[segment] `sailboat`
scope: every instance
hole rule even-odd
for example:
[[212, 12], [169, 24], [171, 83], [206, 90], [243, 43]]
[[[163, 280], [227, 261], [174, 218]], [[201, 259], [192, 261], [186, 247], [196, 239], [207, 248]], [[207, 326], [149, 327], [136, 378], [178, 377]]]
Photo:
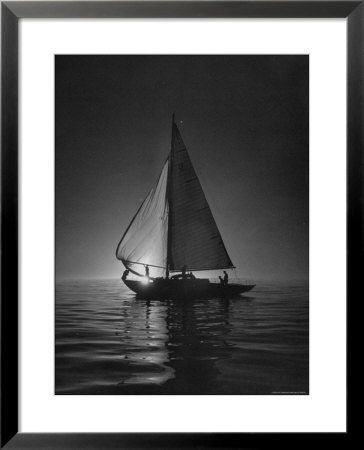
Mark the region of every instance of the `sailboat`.
[[[256, 285], [227, 282], [221, 278], [219, 283], [206, 278], [198, 278], [192, 272], [223, 270], [235, 268], [228, 254], [199, 180], [195, 171], [173, 114], [172, 119], [171, 148], [156, 182], [140, 206], [123, 235], [116, 249], [116, 256], [126, 268], [122, 277], [123, 281], [128, 288], [142, 297], [172, 298], [177, 297], [195, 298], [221, 296], [234, 296], [251, 290]], [[131, 278], [130, 273], [137, 276]]]

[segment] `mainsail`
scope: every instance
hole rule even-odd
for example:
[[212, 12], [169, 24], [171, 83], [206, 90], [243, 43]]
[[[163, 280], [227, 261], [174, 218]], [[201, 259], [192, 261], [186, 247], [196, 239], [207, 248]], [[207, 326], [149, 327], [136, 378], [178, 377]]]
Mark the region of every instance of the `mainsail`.
[[142, 264], [153, 267], [154, 275], [159, 275], [156, 271], [169, 268], [170, 271], [181, 271], [185, 264], [189, 270], [214, 270], [234, 267], [227, 252], [200, 183], [198, 179], [177, 126], [172, 119], [172, 137], [170, 153], [157, 182], [145, 199], [123, 236], [118, 246], [116, 254], [128, 269], [139, 275], [144, 275]]
[[168, 261], [171, 270], [181, 270], [185, 264], [191, 270], [210, 270], [234, 267], [227, 252], [198, 178], [193, 167], [186, 148], [176, 124], [172, 123], [172, 147], [170, 155], [170, 183], [169, 202], [170, 203]]

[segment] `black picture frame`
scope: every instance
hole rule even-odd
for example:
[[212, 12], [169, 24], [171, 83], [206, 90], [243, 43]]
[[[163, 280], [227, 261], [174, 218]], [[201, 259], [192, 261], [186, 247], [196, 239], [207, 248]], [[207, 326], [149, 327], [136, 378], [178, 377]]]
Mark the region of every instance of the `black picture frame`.
[[[1, 102], [1, 448], [12, 449], [58, 449], [75, 448], [79, 449], [128, 448], [246, 448], [271, 447], [272, 443], [281, 447], [295, 448], [297, 444], [306, 445], [314, 438], [316, 446], [327, 442], [327, 433], [135, 433], [18, 433], [18, 220], [18, 23], [21, 18], [228, 18], [347, 18], [347, 76], [347, 177], [347, 305], [356, 295], [363, 270], [363, 166], [364, 70], [364, 1], [306, 1], [152, 1], [97, 1], [87, 2], [7, 1], [1, 2], [1, 89], [2, 93]], [[347, 433], [335, 433], [335, 442], [347, 446], [349, 426]]]

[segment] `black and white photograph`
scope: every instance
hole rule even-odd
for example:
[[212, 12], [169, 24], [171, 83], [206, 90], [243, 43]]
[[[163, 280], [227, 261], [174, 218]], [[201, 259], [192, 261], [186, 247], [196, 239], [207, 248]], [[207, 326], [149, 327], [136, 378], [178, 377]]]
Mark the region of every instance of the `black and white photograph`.
[[309, 395], [309, 55], [68, 55], [55, 55], [55, 395]]

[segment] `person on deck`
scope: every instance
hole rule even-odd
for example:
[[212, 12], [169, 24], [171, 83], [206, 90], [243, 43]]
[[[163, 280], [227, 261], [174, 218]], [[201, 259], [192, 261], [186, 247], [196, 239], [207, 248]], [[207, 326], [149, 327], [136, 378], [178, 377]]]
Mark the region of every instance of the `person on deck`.
[[190, 279], [195, 279], [196, 278], [192, 272], [190, 272], [188, 276]]
[[227, 285], [228, 283], [228, 275], [226, 271], [224, 271], [224, 276], [223, 281], [224, 279], [224, 285]]
[[129, 275], [129, 270], [127, 269], [123, 272], [122, 279], [122, 280], [126, 280], [128, 275]]
[[186, 266], [185, 264], [182, 268], [182, 279], [186, 279], [187, 264]]
[[220, 286], [224, 286], [224, 281], [222, 277], [220, 276], [219, 275], [220, 285]]
[[149, 280], [149, 266], [147, 265], [145, 265], [145, 275]]

